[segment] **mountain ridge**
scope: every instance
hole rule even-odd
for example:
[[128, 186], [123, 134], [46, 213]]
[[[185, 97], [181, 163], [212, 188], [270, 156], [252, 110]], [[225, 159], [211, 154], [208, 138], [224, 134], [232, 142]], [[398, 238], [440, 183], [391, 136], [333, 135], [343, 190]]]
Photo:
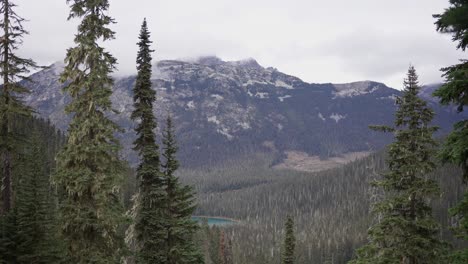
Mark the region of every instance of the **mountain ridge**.
[[[344, 84], [321, 84], [304, 82], [299, 78], [283, 73], [272, 67], [264, 68], [254, 59], [227, 62], [212, 56], [200, 58], [194, 61], [164, 60], [154, 63], [152, 76], [153, 88], [157, 91], [158, 97], [155, 107], [155, 115], [161, 120], [169, 113], [173, 113], [177, 126], [177, 134], [181, 148], [180, 155], [184, 165], [191, 166], [200, 166], [252, 152], [275, 152], [278, 156], [278, 162], [284, 159], [286, 151], [298, 151], [323, 158], [338, 156], [347, 153], [379, 149], [391, 140], [391, 136], [377, 134], [368, 130], [369, 124], [391, 124], [395, 108], [394, 100], [401, 92], [376, 81], [361, 81]], [[63, 109], [70, 99], [61, 92], [62, 85], [58, 79], [63, 64], [57, 63], [46, 69], [31, 75], [33, 82], [26, 84], [33, 92], [23, 99], [29, 105], [37, 109], [38, 115], [50, 119], [52, 123], [64, 131], [70, 119], [63, 114]], [[123, 155], [135, 164], [137, 158], [130, 148], [135, 137], [133, 130], [134, 124], [129, 118], [133, 109], [132, 90], [135, 80], [135, 75], [123, 77], [116, 77], [112, 96], [113, 106], [120, 114], [111, 117], [127, 131], [120, 138], [124, 146]], [[439, 118], [434, 122], [446, 131], [459, 116], [450, 108], [442, 108], [434, 101], [430, 101], [431, 106], [435, 108]], [[265, 146], [269, 142], [270, 147]]]

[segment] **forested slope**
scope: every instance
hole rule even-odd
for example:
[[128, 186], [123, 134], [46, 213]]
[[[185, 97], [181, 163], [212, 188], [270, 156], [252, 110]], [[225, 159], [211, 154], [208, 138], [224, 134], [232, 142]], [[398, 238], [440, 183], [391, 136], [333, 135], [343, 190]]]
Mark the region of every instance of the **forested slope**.
[[[231, 217], [240, 220], [242, 224], [227, 227], [226, 236], [233, 240], [233, 251], [235, 263], [279, 263], [283, 228], [287, 215], [291, 215], [295, 218], [297, 230], [297, 249], [298, 263], [345, 263], [353, 256], [353, 250], [365, 242], [368, 228], [372, 220], [370, 216], [371, 203], [380, 199], [380, 193], [368, 184], [379, 177], [379, 172], [385, 169], [385, 153], [381, 152], [336, 169], [314, 173], [310, 173], [271, 169], [272, 156], [254, 155], [241, 160], [229, 162], [211, 170], [201, 171], [183, 171], [182, 176], [187, 183], [195, 185], [199, 193], [199, 205], [197, 214], [202, 215]], [[435, 215], [444, 226], [444, 237], [453, 241], [447, 228], [453, 219], [448, 218], [447, 208], [454, 206], [463, 193], [460, 177], [461, 171], [453, 167], [443, 166], [430, 176], [439, 179], [443, 192], [441, 200], [434, 198], [433, 202]]]

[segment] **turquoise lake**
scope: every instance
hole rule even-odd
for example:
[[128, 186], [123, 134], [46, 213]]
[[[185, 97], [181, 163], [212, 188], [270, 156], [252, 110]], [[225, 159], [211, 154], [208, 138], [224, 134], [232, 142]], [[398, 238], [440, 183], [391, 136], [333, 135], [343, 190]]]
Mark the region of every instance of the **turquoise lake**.
[[205, 219], [209, 220], [208, 221], [208, 225], [212, 226], [215, 225], [220, 226], [224, 226], [229, 225], [236, 224], [236, 222], [228, 219], [212, 217], [201, 217], [195, 216], [191, 218], [194, 220], [195, 220], [200, 223]]

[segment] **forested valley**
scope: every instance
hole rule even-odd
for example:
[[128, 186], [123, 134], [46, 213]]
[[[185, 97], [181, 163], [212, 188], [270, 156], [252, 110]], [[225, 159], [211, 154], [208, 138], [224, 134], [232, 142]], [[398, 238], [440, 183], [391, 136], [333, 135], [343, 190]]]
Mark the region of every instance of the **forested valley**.
[[[2, 173], [0, 211], [0, 263], [82, 263], [247, 264], [340, 263], [361, 264], [430, 264], [434, 263], [467, 264], [468, 258], [468, 120], [462, 118], [447, 135], [436, 134], [440, 128], [433, 125], [435, 112], [421, 95], [419, 74], [411, 64], [404, 77], [401, 95], [396, 97], [393, 124], [369, 124], [369, 133], [389, 133], [394, 140], [388, 146], [340, 166], [313, 171], [302, 171], [276, 166], [285, 159], [284, 153], [259, 149], [205, 166], [185, 167], [178, 158], [180, 151], [177, 135], [178, 119], [169, 111], [155, 116], [158, 93], [152, 86], [153, 58], [156, 49], [146, 17], [142, 19], [137, 42], [136, 64], [137, 74], [132, 91], [132, 111], [130, 117], [135, 138], [131, 146], [138, 156], [137, 164], [132, 164], [121, 155], [122, 147], [118, 135], [124, 131], [111, 116], [120, 114], [111, 104], [117, 60], [104, 46], [116, 37], [110, 26], [116, 22], [109, 14], [110, 0], [68, 0], [69, 20], [79, 20], [73, 46], [66, 50], [65, 65], [60, 74], [63, 91], [69, 97], [63, 114], [71, 119], [66, 131], [60, 131], [47, 119], [40, 118], [35, 109], [23, 101], [30, 94], [31, 72], [49, 69], [19, 55], [24, 37], [28, 32], [13, 0], [0, 0], [2, 35], [0, 39], [0, 74], [2, 81], [0, 96], [0, 169]], [[446, 81], [432, 94], [443, 106], [461, 113], [468, 102], [468, 61], [462, 59], [459, 63], [442, 69]], [[450, 34], [463, 52], [468, 45], [468, 1], [451, 0], [449, 8], [434, 17], [437, 32]], [[332, 115], [337, 123], [346, 116]], [[221, 130], [228, 139], [233, 135]]]

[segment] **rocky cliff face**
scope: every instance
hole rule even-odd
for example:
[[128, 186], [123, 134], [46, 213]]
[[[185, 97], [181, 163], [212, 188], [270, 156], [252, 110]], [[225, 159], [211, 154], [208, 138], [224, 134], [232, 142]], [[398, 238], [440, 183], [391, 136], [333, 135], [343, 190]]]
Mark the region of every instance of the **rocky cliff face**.
[[[368, 124], [391, 124], [395, 108], [394, 99], [401, 93], [380, 83], [368, 81], [345, 84], [316, 84], [304, 82], [298, 78], [283, 73], [273, 68], [264, 68], [252, 59], [241, 61], [227, 62], [215, 57], [205, 57], [191, 62], [171, 60], [161, 61], [154, 66], [153, 79], [153, 87], [157, 92], [158, 99], [155, 105], [155, 113], [161, 123], [169, 112], [174, 116], [180, 148], [179, 156], [186, 166], [206, 165], [248, 153], [262, 151], [275, 152], [280, 160], [286, 151], [298, 151], [323, 157], [337, 156], [349, 152], [366, 151], [381, 148], [392, 139], [389, 135], [371, 132], [368, 128]], [[69, 100], [62, 92], [58, 77], [64, 66], [58, 63], [32, 76], [33, 83], [28, 83], [33, 92], [23, 99], [37, 110], [38, 114], [49, 119], [61, 129], [65, 130], [70, 119], [62, 112]], [[135, 75], [123, 78], [116, 78], [113, 97], [114, 108], [121, 114], [111, 116], [127, 131], [120, 136], [124, 147], [123, 155], [133, 162], [137, 159], [131, 148], [135, 136], [132, 130], [134, 125], [130, 118], [132, 108], [132, 90], [135, 80]], [[438, 114], [435, 123], [443, 128], [442, 132], [449, 129], [454, 121], [460, 118], [452, 108], [440, 108], [435, 100], [429, 101]]]

